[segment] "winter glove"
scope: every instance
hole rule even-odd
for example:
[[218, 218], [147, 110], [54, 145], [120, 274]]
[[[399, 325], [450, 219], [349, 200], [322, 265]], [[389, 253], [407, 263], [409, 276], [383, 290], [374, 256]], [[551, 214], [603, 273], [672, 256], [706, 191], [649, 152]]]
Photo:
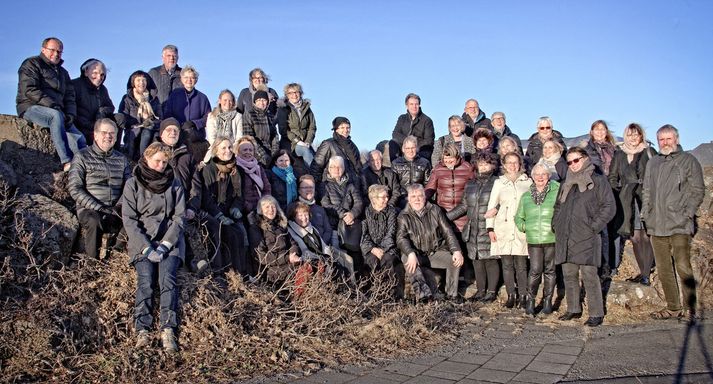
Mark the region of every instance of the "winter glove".
[[236, 220], [238, 220], [242, 219], [242, 213], [239, 208], [235, 207], [232, 207], [229, 212], [232, 218]]
[[221, 213], [216, 217], [223, 225], [233, 225], [234, 223], [234, 221], [228, 217]]

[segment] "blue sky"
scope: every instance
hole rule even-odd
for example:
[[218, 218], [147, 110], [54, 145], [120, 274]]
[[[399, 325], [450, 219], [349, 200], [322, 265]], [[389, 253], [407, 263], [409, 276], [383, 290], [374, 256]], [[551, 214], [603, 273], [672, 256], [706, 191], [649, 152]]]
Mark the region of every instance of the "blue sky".
[[423, 111], [434, 120], [437, 137], [446, 133], [448, 116], [462, 113], [466, 99], [475, 97], [488, 115], [495, 111], [505, 112], [509, 126], [525, 140], [534, 131], [538, 116], [550, 115], [556, 128], [569, 137], [585, 134], [594, 120], [605, 119], [617, 136], [629, 122], [640, 122], [653, 140], [656, 129], [667, 122], [679, 128], [685, 150], [712, 140], [713, 80], [713, 1], [479, 1], [374, 1], [164, 2], [53, 2], [43, 1], [3, 3], [5, 19], [0, 28], [0, 113], [14, 114], [18, 67], [24, 58], [38, 54], [42, 38], [53, 35], [64, 40], [64, 64], [73, 78], [79, 75], [79, 65], [90, 56], [103, 60], [109, 69], [106, 85], [117, 108], [129, 75], [136, 69], [146, 70], [161, 63], [161, 48], [168, 42], [179, 46], [179, 65], [192, 64], [201, 73], [197, 86], [215, 105], [219, 91], [227, 87], [237, 93], [247, 85], [247, 73], [259, 65], [273, 78], [269, 84], [281, 94], [284, 83], [301, 82], [316, 114], [318, 141], [331, 136], [331, 120], [338, 115], [348, 116], [352, 123], [352, 137], [362, 151], [389, 137], [399, 114], [405, 113], [404, 96], [411, 91], [421, 95]]

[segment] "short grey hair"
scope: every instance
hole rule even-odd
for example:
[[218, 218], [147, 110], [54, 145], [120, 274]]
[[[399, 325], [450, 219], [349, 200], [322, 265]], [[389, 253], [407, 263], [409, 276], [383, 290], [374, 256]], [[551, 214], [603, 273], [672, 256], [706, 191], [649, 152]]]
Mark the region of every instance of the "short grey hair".
[[378, 195], [382, 193], [387, 193], [388, 195], [389, 189], [387, 186], [379, 184], [372, 184], [368, 189], [368, 198], [371, 200], [375, 199]]
[[535, 172], [539, 170], [540, 170], [545, 173], [548, 177], [549, 180], [550, 174], [550, 173], [548, 169], [541, 163], [538, 163], [533, 166], [533, 167], [530, 174], [532, 178], [533, 177], [534, 177]]
[[341, 167], [343, 169], [345, 169], [345, 165], [344, 158], [341, 156], [333, 156], [329, 159], [327, 167], [328, 166], [329, 167], [333, 165], [337, 165]]
[[167, 44], [167, 45], [163, 47], [162, 52], [167, 51], [172, 51], [177, 54], [178, 54], [178, 50], [177, 46], [176, 46], [172, 44]]
[[500, 116], [504, 119], [502, 120], [506, 120], [506, 117], [504, 113], [499, 111], [495, 111], [491, 116], [491, 120], [495, 119], [498, 116]]
[[656, 132], [657, 138], [662, 133], [666, 133], [666, 132], [670, 133], [674, 133], [676, 139], [679, 139], [679, 133], [677, 128], [670, 124], [665, 124], [657, 130], [657, 134]]
[[402, 149], [406, 144], [407, 143], [413, 143], [418, 149], [418, 139], [417, 137], [413, 135], [409, 135], [404, 139], [402, 145]]
[[407, 195], [411, 193], [411, 192], [415, 192], [417, 191], [425, 195], [425, 191], [423, 185], [422, 185], [418, 183], [411, 183], [413, 184], [409, 184], [406, 188]]
[[554, 126], [551, 118], [547, 116], [544, 116], [539, 118], [536, 126], [537, 129], [541, 126], [543, 122], [549, 124], [549, 125], [552, 129], [554, 132]]
[[377, 149], [376, 149], [369, 152], [369, 157], [368, 161], [371, 162], [374, 154], [378, 154], [381, 159], [383, 159], [383, 153]]
[[182, 77], [185, 75], [183, 74], [193, 73], [197, 81], [199, 77], [199, 73], [193, 66], [189, 65], [185, 65], [181, 70], [180, 75]]

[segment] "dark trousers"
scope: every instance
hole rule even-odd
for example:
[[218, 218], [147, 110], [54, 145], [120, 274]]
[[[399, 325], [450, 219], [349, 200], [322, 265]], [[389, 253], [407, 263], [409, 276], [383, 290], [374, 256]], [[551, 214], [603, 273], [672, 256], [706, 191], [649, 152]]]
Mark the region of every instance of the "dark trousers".
[[99, 248], [101, 244], [101, 238], [106, 233], [118, 233], [122, 226], [121, 218], [114, 215], [106, 215], [94, 210], [88, 209], [79, 209], [77, 213], [78, 220], [80, 223], [83, 233], [86, 254], [90, 257], [95, 258], [99, 258]]
[[[413, 289], [418, 299], [430, 296], [436, 293], [438, 289], [435, 283], [435, 272], [431, 269], [445, 269], [446, 273], [445, 292], [450, 297], [456, 297], [458, 293], [458, 281], [460, 268], [453, 265], [452, 254], [448, 251], [437, 251], [429, 255], [418, 257], [419, 264], [413, 274], [406, 273], [406, 277], [410, 280]], [[408, 261], [408, 255], [402, 255], [401, 259], [404, 264]]]
[[654, 254], [650, 238], [648, 236], [644, 230], [639, 229], [635, 230], [631, 239], [633, 247], [634, 255], [642, 277], [649, 278], [651, 270], [654, 264]]
[[[527, 293], [527, 256], [513, 255], [501, 255], [504, 282], [508, 295], [513, 295], [517, 293], [523, 295]], [[517, 282], [517, 288], [516, 285], [516, 280]]]
[[405, 272], [403, 266], [399, 261], [395, 251], [384, 253], [381, 259], [380, 259], [370, 252], [363, 256], [364, 262], [372, 274], [380, 271], [384, 271], [381, 275], [386, 282], [394, 285], [392, 290], [393, 296], [399, 298], [404, 296], [403, 290], [405, 278]]
[[181, 259], [176, 256], [170, 256], [165, 258], [159, 263], [154, 263], [150, 261], [145, 257], [134, 263], [137, 274], [137, 286], [134, 317], [136, 331], [149, 330], [153, 321], [153, 290], [152, 283], [154, 278], [158, 273], [158, 280], [160, 291], [160, 329], [169, 328], [175, 329], [178, 325], [177, 318], [177, 312], [179, 292], [177, 284], [177, 271], [181, 263]]
[[[651, 236], [651, 240], [656, 261], [657, 268], [667, 304], [667, 308], [672, 311], [677, 311], [683, 308], [688, 309], [692, 308], [695, 309], [696, 299], [696, 285], [690, 260], [690, 250], [691, 236], [679, 234], [670, 236]], [[679, 284], [676, 274], [680, 278], [684, 298], [683, 307], [680, 299]]]
[[556, 283], [555, 262], [555, 244], [528, 244], [528, 252], [530, 256], [530, 269], [528, 277], [528, 296], [533, 299], [537, 296], [540, 283], [544, 276], [544, 283], [543, 296], [546, 298], [551, 298], [553, 294]]
[[496, 292], [500, 276], [500, 267], [497, 259], [475, 259], [477, 260], [472, 260], [475, 276], [477, 292]]
[[582, 311], [580, 300], [581, 289], [580, 284], [580, 274], [586, 291], [587, 303], [590, 317], [604, 317], [603, 300], [600, 280], [597, 272], [598, 267], [589, 265], [581, 265], [570, 263], [563, 263], [562, 268], [565, 284], [567, 307], [567, 311], [571, 313], [581, 313]]

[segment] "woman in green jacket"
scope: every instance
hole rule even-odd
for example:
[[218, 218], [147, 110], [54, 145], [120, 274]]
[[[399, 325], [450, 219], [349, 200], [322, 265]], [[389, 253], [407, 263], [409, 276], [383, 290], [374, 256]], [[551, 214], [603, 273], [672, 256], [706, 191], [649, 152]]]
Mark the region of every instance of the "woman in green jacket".
[[559, 184], [555, 181], [549, 181], [550, 172], [541, 164], [537, 164], [533, 168], [531, 175], [534, 183], [530, 186], [530, 190], [521, 197], [515, 217], [515, 223], [518, 229], [526, 234], [530, 264], [530, 270], [528, 278], [528, 300], [526, 306], [526, 313], [533, 316], [535, 312], [535, 300], [544, 271], [544, 284], [541, 314], [552, 314], [552, 298], [556, 282], [555, 269], [555, 235], [552, 230], [552, 220], [556, 199], [559, 189]]

